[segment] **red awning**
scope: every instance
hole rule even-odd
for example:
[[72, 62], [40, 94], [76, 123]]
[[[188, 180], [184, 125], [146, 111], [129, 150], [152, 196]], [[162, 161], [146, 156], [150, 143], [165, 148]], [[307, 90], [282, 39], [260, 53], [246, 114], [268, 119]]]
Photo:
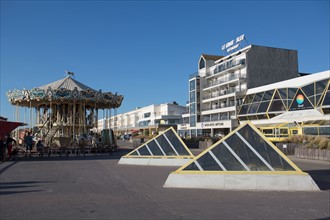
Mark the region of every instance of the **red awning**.
[[0, 120], [0, 137], [3, 138], [12, 131], [17, 128], [17, 127], [26, 125], [25, 123], [19, 122], [3, 121]]

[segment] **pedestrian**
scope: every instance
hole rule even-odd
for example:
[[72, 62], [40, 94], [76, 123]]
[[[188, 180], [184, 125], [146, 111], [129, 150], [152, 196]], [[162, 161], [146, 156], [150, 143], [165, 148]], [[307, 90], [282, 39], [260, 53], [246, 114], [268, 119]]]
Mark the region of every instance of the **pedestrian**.
[[7, 148], [6, 150], [6, 145], [3, 138], [1, 136], [0, 138], [0, 151], [1, 161], [4, 162], [5, 162], [6, 158], [6, 152]]
[[24, 142], [26, 146], [26, 153], [29, 153], [29, 156], [31, 156], [31, 153], [33, 145], [33, 139], [30, 132], [28, 132], [24, 139]]
[[39, 156], [43, 157], [43, 150], [44, 146], [41, 139], [39, 139], [36, 146], [37, 147], [37, 151], [39, 154]]
[[6, 144], [8, 155], [9, 161], [11, 158], [12, 154], [12, 150], [14, 143], [16, 146], [16, 140], [11, 137], [9, 133], [8, 135], [7, 133]]

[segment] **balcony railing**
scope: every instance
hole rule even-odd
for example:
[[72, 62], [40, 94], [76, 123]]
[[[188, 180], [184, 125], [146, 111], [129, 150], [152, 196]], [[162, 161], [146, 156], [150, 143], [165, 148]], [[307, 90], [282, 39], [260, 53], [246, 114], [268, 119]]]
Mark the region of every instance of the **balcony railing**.
[[225, 121], [229, 120], [229, 117], [227, 115], [223, 115], [219, 117], [205, 117], [203, 118], [203, 122], [207, 122], [220, 121]]
[[216, 81], [209, 81], [204, 84], [204, 89], [209, 87], [214, 86], [221, 84], [228, 83], [230, 81], [240, 78], [239, 74], [234, 74], [236, 75], [231, 75], [227, 77], [215, 80]]
[[219, 65], [211, 72], [207, 73], [206, 76], [210, 76], [216, 74], [220, 72], [223, 72], [235, 67], [242, 65], [245, 65], [245, 59], [241, 59], [241, 60], [234, 62], [230, 62], [230, 61]]
[[237, 92], [243, 92], [246, 90], [242, 90], [234, 88], [228, 88], [230, 89], [219, 91], [220, 92], [216, 92], [206, 95], [203, 96], [203, 100], [210, 99], [210, 98], [214, 98], [225, 95], [231, 94]]
[[206, 107], [203, 108], [202, 111], [214, 110], [219, 109], [231, 107], [235, 106], [235, 103], [230, 103], [228, 104], [222, 103], [219, 104]]

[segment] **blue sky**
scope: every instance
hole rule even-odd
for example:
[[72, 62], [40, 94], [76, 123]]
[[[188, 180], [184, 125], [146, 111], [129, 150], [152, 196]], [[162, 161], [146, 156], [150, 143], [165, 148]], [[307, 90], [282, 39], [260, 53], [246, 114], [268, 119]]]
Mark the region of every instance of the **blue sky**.
[[315, 73], [329, 69], [329, 1], [160, 1], [1, 1], [1, 104], [0, 115], [13, 120], [13, 108], [7, 100], [6, 91], [16, 89], [31, 89], [65, 77], [65, 69], [75, 73], [75, 79], [97, 90], [116, 92], [125, 96], [122, 106], [116, 112], [121, 113], [140, 107], [176, 101], [183, 106], [188, 99], [188, 76], [197, 71], [198, 59], [202, 53], [221, 55], [221, 45], [244, 33], [250, 44], [293, 49], [298, 50], [299, 72]]

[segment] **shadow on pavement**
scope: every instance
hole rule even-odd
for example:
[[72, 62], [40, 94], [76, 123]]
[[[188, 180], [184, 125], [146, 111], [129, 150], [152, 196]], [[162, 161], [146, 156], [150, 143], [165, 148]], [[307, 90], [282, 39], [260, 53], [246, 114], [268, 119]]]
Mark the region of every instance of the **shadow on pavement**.
[[21, 189], [25, 189], [31, 187], [36, 187], [41, 186], [38, 184], [45, 183], [50, 183], [55, 181], [23, 181], [21, 182], [0, 182], [0, 195], [6, 195], [22, 193], [39, 192], [44, 190], [19, 190]]
[[53, 155], [47, 156], [49, 155], [39, 156], [30, 156], [32, 157], [27, 156], [23, 156], [19, 157], [16, 161], [9, 166], [5, 167], [6, 168], [1, 169], [0, 174], [10, 167], [11, 166], [12, 166], [19, 161], [50, 161], [77, 160], [104, 160], [119, 159], [123, 156], [127, 154], [132, 150], [130, 149], [119, 149], [119, 150], [110, 154], [94, 154], [78, 155], [72, 154], [74, 155], [58, 155], [60, 154]]
[[317, 185], [318, 185], [321, 190], [330, 190], [330, 169], [326, 169], [322, 170], [311, 170], [303, 171], [308, 173], [313, 179]]

